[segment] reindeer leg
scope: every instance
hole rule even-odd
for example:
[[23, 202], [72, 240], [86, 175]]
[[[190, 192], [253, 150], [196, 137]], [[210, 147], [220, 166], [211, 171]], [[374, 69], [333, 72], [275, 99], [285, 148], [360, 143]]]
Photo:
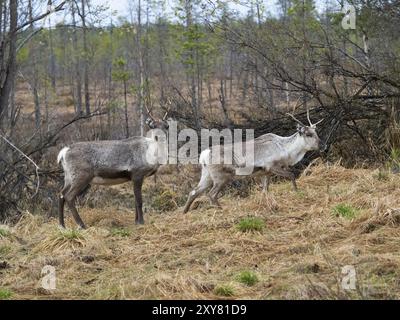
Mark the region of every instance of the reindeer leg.
[[291, 178], [293, 189], [293, 190], [297, 192], [298, 190], [298, 188], [296, 182], [295, 174], [292, 172], [290, 173], [292, 174]]
[[212, 205], [214, 205], [218, 207], [221, 207], [218, 200], [218, 195], [219, 193], [225, 185], [226, 183], [226, 181], [222, 181], [215, 184], [214, 184], [213, 188], [210, 190], [209, 195], [210, 200]]
[[64, 210], [65, 200], [62, 194], [61, 196], [60, 194], [59, 199], [59, 205], [58, 209], [59, 213], [59, 225], [63, 228], [65, 228], [64, 215]]
[[268, 172], [266, 175], [262, 177], [263, 191], [264, 193], [269, 191], [269, 188], [271, 176]]
[[183, 211], [183, 213], [187, 213], [189, 210], [191, 205], [195, 199], [203, 193], [210, 187], [212, 183], [212, 179], [210, 177], [208, 173], [204, 172], [204, 174], [202, 171], [202, 176], [197, 187], [192, 191], [191, 191], [189, 195]]
[[68, 204], [68, 205], [73, 215], [73, 217], [76, 223], [77, 223], [80, 228], [85, 229], [86, 229], [86, 227], [84, 223], [80, 217], [78, 212], [75, 206], [75, 202], [74, 204], [75, 199], [66, 203]]
[[142, 199], [142, 192], [143, 178], [139, 178], [141, 179], [136, 179], [133, 181], [134, 187], [135, 202], [136, 210], [135, 223], [138, 224], [144, 224], [143, 212], [142, 207], [143, 202]]
[[72, 213], [73, 217], [75, 221], [82, 229], [86, 229], [86, 227], [84, 223], [80, 217], [75, 205], [75, 201], [77, 196], [85, 189], [92, 179], [92, 178], [93, 177], [88, 174], [86, 175], [81, 175], [75, 180], [66, 193], [64, 197], [65, 200]]
[[295, 174], [288, 168], [274, 168], [270, 170], [277, 175], [291, 179], [294, 191], [298, 191]]
[[69, 188], [69, 185], [65, 185], [63, 189], [61, 190], [59, 198], [58, 215], [59, 213], [59, 223], [62, 228], [65, 228], [64, 215], [65, 196], [66, 192]]

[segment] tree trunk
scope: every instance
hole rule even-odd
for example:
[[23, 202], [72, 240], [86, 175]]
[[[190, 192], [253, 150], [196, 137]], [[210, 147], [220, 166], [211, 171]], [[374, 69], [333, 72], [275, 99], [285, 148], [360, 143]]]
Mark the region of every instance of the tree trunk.
[[[196, 78], [195, 66], [189, 66], [190, 89], [191, 91], [191, 104], [196, 125], [197, 130], [201, 130], [201, 124], [199, 114], [197, 97]], [[186, 31], [190, 31], [193, 25], [192, 6], [192, 0], [185, 0], [186, 25]], [[189, 57], [190, 61], [196, 61], [195, 53], [193, 48], [189, 48]]]
[[129, 123], [128, 110], [127, 93], [127, 82], [128, 81], [124, 80], [124, 102], [125, 120], [125, 124], [126, 138], [130, 137], [129, 136]]
[[75, 96], [76, 113], [78, 116], [82, 115], [82, 88], [80, 66], [79, 50], [78, 45], [77, 31], [76, 24], [75, 7], [73, 3], [72, 5], [72, 12], [73, 34], [72, 38], [73, 44], [73, 55], [75, 58], [74, 64], [75, 64], [76, 89]]
[[89, 74], [88, 66], [89, 62], [88, 61], [88, 51], [87, 36], [86, 15], [86, 2], [85, 0], [81, 0], [82, 13], [81, 17], [83, 30], [83, 42], [84, 64], [84, 87], [85, 103], [85, 107], [86, 115], [90, 115], [90, 100], [89, 81], [89, 77], [88, 72]]
[[49, 16], [49, 32], [50, 60], [50, 74], [51, 86], [54, 92], [56, 91], [56, 62], [54, 50], [53, 33], [53, 31], [51, 27], [51, 21]]
[[[36, 130], [39, 130], [41, 125], [41, 110], [39, 98], [38, 87], [38, 74], [37, 63], [35, 43], [31, 40], [29, 48], [30, 56], [30, 61], [32, 61], [32, 91], [34, 97], [35, 113], [35, 126]], [[33, 19], [33, 15], [32, 0], [28, 0], [29, 19], [32, 21]], [[31, 33], [35, 32], [34, 29], [33, 23], [31, 23], [29, 28]]]
[[[16, 71], [16, 59], [17, 37], [17, 23], [18, 19], [17, 0], [9, 0], [10, 19], [10, 23], [9, 34], [10, 34], [8, 48], [9, 46], [9, 52], [8, 59], [4, 68], [4, 75], [2, 69], [0, 76], [1, 85], [0, 90], [0, 122], [7, 113], [10, 100], [10, 94], [12, 90], [14, 83]], [[3, 44], [1, 49], [4, 50], [6, 45]]]
[[141, 17], [141, 0], [138, 0], [138, 28], [136, 40], [136, 44], [138, 49], [139, 59], [139, 81], [138, 100], [140, 124], [140, 135], [144, 137], [144, 105], [143, 107], [144, 99], [144, 70], [143, 55], [141, 41], [142, 32]]

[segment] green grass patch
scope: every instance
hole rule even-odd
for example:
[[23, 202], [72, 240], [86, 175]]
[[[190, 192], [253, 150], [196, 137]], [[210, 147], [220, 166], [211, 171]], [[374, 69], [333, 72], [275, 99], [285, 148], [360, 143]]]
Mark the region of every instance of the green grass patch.
[[171, 211], [177, 209], [178, 205], [176, 201], [177, 197], [176, 193], [171, 190], [166, 189], [155, 195], [150, 206], [154, 209], [161, 212], [166, 212]]
[[237, 277], [237, 281], [248, 286], [252, 286], [256, 284], [259, 280], [257, 276], [254, 272], [248, 271], [242, 271]]
[[0, 228], [0, 238], [5, 238], [9, 236], [10, 235], [10, 231], [4, 228]]
[[234, 290], [232, 286], [228, 285], [219, 285], [221, 286], [217, 286], [214, 290], [214, 293], [219, 296], [229, 297], [234, 296]]
[[388, 170], [380, 169], [379, 169], [378, 173], [374, 175], [375, 178], [380, 181], [387, 181], [389, 178], [389, 172]]
[[6, 245], [2, 245], [1, 247], [0, 245], [0, 257], [4, 257], [10, 253], [11, 251], [11, 247]]
[[130, 230], [123, 228], [112, 228], [111, 230], [111, 234], [112, 236], [121, 237], [129, 237], [131, 234]]
[[295, 191], [295, 193], [298, 198], [302, 199], [306, 198], [306, 193], [302, 190], [299, 190]]
[[57, 236], [58, 239], [61, 240], [73, 241], [80, 240], [84, 240], [85, 238], [81, 230], [77, 229], [66, 229], [64, 230], [60, 230]]
[[237, 225], [237, 229], [243, 232], [256, 231], [262, 231], [265, 226], [265, 225], [264, 221], [260, 218], [252, 217], [246, 217], [248, 218], [243, 218]]
[[12, 292], [9, 290], [4, 288], [0, 288], [0, 300], [7, 300], [11, 298], [12, 296]]
[[337, 216], [338, 217], [342, 217], [348, 219], [352, 219], [356, 217], [356, 216], [359, 212], [359, 210], [355, 208], [348, 204], [337, 204], [332, 210], [333, 215]]

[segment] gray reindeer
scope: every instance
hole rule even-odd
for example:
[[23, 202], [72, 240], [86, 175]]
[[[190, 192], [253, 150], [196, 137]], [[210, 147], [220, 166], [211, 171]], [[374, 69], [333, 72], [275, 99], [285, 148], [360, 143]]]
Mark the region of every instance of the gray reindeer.
[[[279, 136], [271, 133], [260, 136], [249, 143], [254, 143], [254, 169], [251, 176], [261, 175], [266, 177], [265, 185], [268, 186], [269, 182], [269, 177], [273, 174], [292, 179], [293, 189], [297, 190], [294, 173], [289, 168], [302, 160], [307, 151], [318, 150], [323, 148], [321, 141], [316, 132], [316, 127], [322, 120], [312, 125], [307, 109], [307, 117], [309, 122], [309, 126], [304, 125], [292, 115], [289, 114], [298, 124], [296, 133], [288, 137]], [[213, 205], [220, 206], [218, 202], [218, 195], [222, 188], [236, 176], [237, 168], [244, 165], [235, 161], [236, 157], [234, 155], [232, 164], [212, 164], [211, 160], [214, 152], [220, 152], [219, 146], [204, 150], [200, 155], [199, 160], [202, 169], [201, 178], [197, 186], [189, 195], [183, 211], [185, 213], [189, 211], [191, 205], [195, 199], [210, 188], [208, 195]], [[235, 150], [234, 146], [229, 150]], [[241, 150], [247, 150], [244, 148], [238, 148]], [[224, 153], [228, 150], [225, 148]]]
[[[85, 225], [79, 215], [75, 205], [76, 198], [86, 190], [91, 184], [104, 185], [114, 185], [132, 181], [134, 189], [136, 212], [135, 220], [136, 224], [144, 224], [142, 205], [142, 187], [144, 179], [155, 174], [160, 165], [157, 160], [159, 150], [164, 147], [165, 142], [158, 141], [155, 137], [132, 137], [123, 140], [107, 141], [78, 142], [62, 149], [58, 155], [57, 162], [61, 163], [65, 175], [64, 180], [64, 185], [59, 198], [59, 223], [65, 229], [64, 216], [64, 206], [66, 202], [73, 215], [74, 220], [80, 227], [84, 229]], [[151, 112], [147, 109], [148, 117], [145, 123], [152, 129], [159, 129], [164, 131], [168, 130], [168, 124], [166, 120], [167, 112], [162, 120], [156, 120], [152, 117]]]

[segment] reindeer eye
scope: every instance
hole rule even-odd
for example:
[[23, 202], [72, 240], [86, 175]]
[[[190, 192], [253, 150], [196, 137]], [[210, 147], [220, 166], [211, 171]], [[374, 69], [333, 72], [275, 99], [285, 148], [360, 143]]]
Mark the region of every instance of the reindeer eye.
[[314, 135], [311, 133], [307, 133], [306, 136], [308, 137], [312, 137]]

